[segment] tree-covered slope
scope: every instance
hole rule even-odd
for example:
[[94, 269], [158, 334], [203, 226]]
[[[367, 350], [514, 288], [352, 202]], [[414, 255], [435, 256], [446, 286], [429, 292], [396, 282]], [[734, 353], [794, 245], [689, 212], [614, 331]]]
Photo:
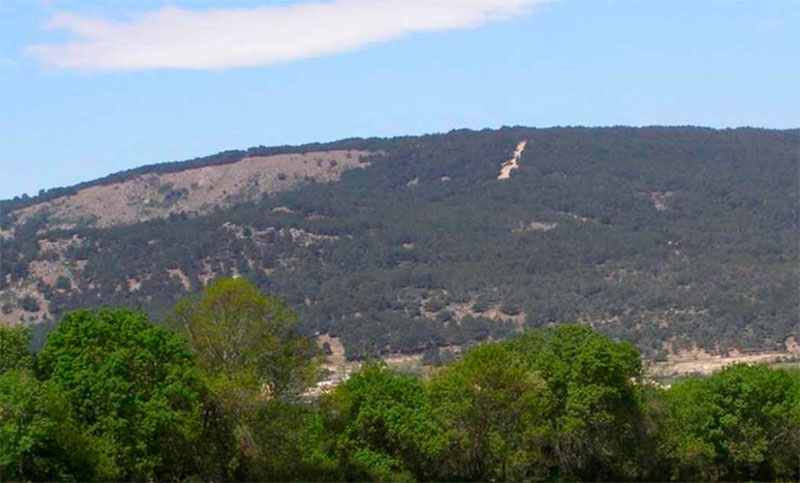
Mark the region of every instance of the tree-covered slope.
[[[14, 237], [2, 240], [3, 311], [30, 321], [56, 318], [67, 309], [103, 304], [142, 307], [157, 319], [186, 291], [196, 291], [218, 275], [241, 275], [296, 306], [305, 332], [324, 332], [341, 337], [349, 357], [392, 351], [418, 351], [432, 345], [461, 344], [561, 321], [582, 321], [605, 333], [634, 342], [651, 358], [695, 345], [710, 350], [783, 348], [788, 336], [798, 338], [798, 254], [799, 130], [718, 129], [688, 128], [508, 128], [378, 140], [348, 140], [342, 148], [372, 152], [366, 168], [344, 172], [339, 181], [324, 183], [310, 179], [290, 191], [270, 193], [259, 200], [198, 215], [174, 213], [168, 218], [109, 228], [77, 227], [62, 230], [47, 221], [47, 213], [15, 223], [13, 210], [4, 214], [6, 226], [14, 226]], [[509, 179], [498, 179], [502, 167], [524, 140], [525, 146]]]

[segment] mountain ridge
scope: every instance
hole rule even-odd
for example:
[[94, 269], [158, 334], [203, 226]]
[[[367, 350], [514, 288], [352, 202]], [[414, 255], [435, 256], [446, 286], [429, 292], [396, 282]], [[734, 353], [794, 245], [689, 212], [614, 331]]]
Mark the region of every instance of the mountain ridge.
[[268, 156], [280, 154], [295, 154], [310, 151], [321, 151], [340, 148], [344, 149], [353, 144], [364, 145], [370, 143], [413, 137], [438, 136], [456, 132], [470, 132], [497, 131], [505, 129], [588, 129], [592, 130], [613, 129], [689, 129], [717, 131], [721, 132], [754, 130], [769, 132], [788, 132], [799, 131], [800, 127], [794, 128], [770, 128], [746, 126], [719, 128], [697, 125], [655, 125], [639, 126], [625, 125], [603, 126], [569, 126], [529, 127], [517, 125], [515, 126], [503, 126], [497, 129], [487, 128], [480, 129], [464, 128], [454, 129], [447, 132], [381, 137], [352, 137], [326, 142], [321, 142], [267, 146], [262, 145], [250, 147], [246, 149], [233, 149], [221, 151], [215, 154], [181, 160], [147, 163], [137, 167], [113, 172], [103, 176], [67, 186], [46, 188], [41, 189], [39, 194], [34, 195], [22, 194], [0, 200], [0, 211], [11, 211], [67, 194], [73, 191], [89, 187], [127, 180], [133, 177], [146, 174], [178, 172], [187, 169], [235, 163], [247, 156]]
[[[196, 291], [215, 277], [241, 275], [289, 301], [300, 313], [303, 330], [341, 338], [350, 359], [373, 353], [417, 351], [493, 338], [558, 321], [580, 321], [635, 343], [653, 359], [696, 346], [712, 351], [780, 349], [796, 332], [797, 282], [797, 148], [800, 130], [715, 129], [686, 127], [531, 128], [517, 127], [478, 131], [460, 130], [434, 135], [342, 140], [328, 145], [341, 149], [336, 166], [325, 165], [327, 155], [294, 147], [295, 152], [270, 155], [311, 162], [310, 168], [338, 169], [331, 178], [302, 174], [282, 189], [260, 191], [200, 210], [181, 209], [123, 226], [93, 222], [62, 224], [54, 212], [24, 217], [18, 215], [37, 203], [3, 212], [3, 273], [0, 299], [6, 318], [27, 323], [56, 320], [64, 310], [103, 303], [143, 308], [157, 319], [183, 293]], [[155, 176], [152, 189], [163, 203], [172, 191], [196, 191], [173, 180], [176, 173], [207, 169], [221, 170], [263, 153], [253, 150], [251, 156], [212, 165], [136, 175], [116, 185]], [[511, 157], [519, 160], [507, 178], [497, 179]], [[95, 183], [113, 194], [114, 183]], [[177, 195], [170, 206], [183, 206]]]

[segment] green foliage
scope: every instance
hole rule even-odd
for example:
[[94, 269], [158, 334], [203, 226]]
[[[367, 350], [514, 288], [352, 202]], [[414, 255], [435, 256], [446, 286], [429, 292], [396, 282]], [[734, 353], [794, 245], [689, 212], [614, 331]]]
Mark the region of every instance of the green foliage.
[[51, 481], [56, 480], [74, 480], [81, 481], [114, 479], [117, 475], [112, 468], [112, 462], [97, 449], [101, 441], [93, 436], [73, 418], [69, 402], [65, 395], [57, 385], [50, 382], [41, 382], [35, 378], [32, 372], [22, 369], [13, 369], [0, 374], [0, 473], [4, 481], [19, 480]]
[[397, 481], [410, 480], [414, 478], [429, 479], [435, 474], [434, 463], [444, 447], [445, 442], [439, 429], [433, 421], [431, 408], [419, 380], [411, 376], [392, 373], [382, 363], [366, 362], [360, 371], [340, 386], [327, 403], [330, 427], [335, 439], [334, 450], [339, 459], [346, 480]]
[[[275, 417], [286, 423], [285, 412], [291, 410], [285, 404], [295, 400], [318, 376], [320, 351], [313, 342], [295, 331], [296, 318], [280, 300], [262, 295], [255, 286], [243, 279], [221, 279], [206, 287], [201, 296], [192, 296], [182, 299], [166, 318], [165, 323], [185, 335], [193, 352], [215, 408], [214, 424], [230, 429], [220, 435], [219, 447], [225, 447], [229, 465], [238, 475], [254, 479], [271, 479], [293, 474], [286, 471], [290, 464], [270, 453], [274, 443], [285, 451], [297, 449], [286, 441], [263, 441], [263, 435], [274, 433]], [[231, 431], [234, 436], [233, 442], [227, 439]], [[265, 473], [264, 467], [273, 469]]]
[[186, 334], [191, 348], [197, 354], [199, 368], [223, 389], [230, 390], [237, 386], [253, 393], [263, 393], [279, 399], [291, 399], [304, 390], [317, 376], [319, 351], [313, 342], [295, 331], [296, 317], [280, 300], [262, 295], [254, 285], [243, 279], [220, 279], [207, 287], [199, 297], [190, 296], [182, 299], [166, 319], [166, 324]]
[[[235, 268], [261, 289], [284, 299], [299, 315], [298, 330], [307, 335], [319, 332], [339, 336], [351, 360], [396, 351], [423, 351], [431, 342], [441, 346], [509, 336], [516, 326], [478, 317], [454, 322], [446, 312], [456, 300], [489, 313], [524, 314], [527, 328], [580, 319], [593, 321], [605, 335], [634, 342], [647, 357], [663, 356], [663, 341], [672, 338], [709, 349], [778, 349], [788, 334], [797, 334], [799, 218], [793, 200], [798, 194], [797, 130], [669, 128], [533, 129], [515, 127], [477, 132], [461, 130], [440, 135], [345, 141], [336, 146], [379, 152], [365, 169], [346, 171], [339, 182], [308, 184], [290, 192], [272, 193], [257, 203], [247, 203], [197, 216], [182, 215], [125, 226], [42, 232], [52, 225], [44, 215], [14, 222], [15, 237], [0, 244], [0, 288], [30, 276], [29, 264], [46, 257], [39, 249], [42, 239], [81, 239], [68, 249], [66, 262], [87, 261], [84, 269], [73, 274], [74, 290], [53, 293], [48, 307], [54, 316], [102, 301], [117, 306], [142, 307], [159, 320], [184, 293], [198, 291], [208, 268], [217, 276], [230, 276]], [[158, 173], [236, 161], [247, 153], [238, 151], [188, 163], [142, 168], [97, 183], [123, 180], [146, 171]], [[497, 180], [498, 169], [522, 139], [528, 141], [518, 168], [508, 180]], [[164, 268], [180, 268], [190, 282], [188, 290]], [[254, 153], [296, 152], [306, 148], [257, 148]], [[135, 292], [118, 281], [131, 277], [142, 282]], [[525, 228], [535, 221], [553, 227], [546, 231]], [[329, 238], [297, 238], [297, 230]], [[441, 317], [421, 310], [424, 299]], [[242, 231], [219, 229], [228, 222]]]
[[20, 370], [24, 371], [30, 369], [33, 361], [32, 355], [30, 351], [30, 345], [31, 337], [30, 330], [22, 326], [13, 327], [4, 324], [0, 324], [0, 376], [11, 370]]
[[[153, 326], [144, 314], [110, 309], [69, 313], [35, 357], [29, 350], [29, 331], [0, 325], [0, 474], [3, 480], [142, 481], [168, 480], [305, 481], [496, 481], [500, 480], [595, 481], [796, 481], [800, 476], [796, 458], [800, 451], [800, 372], [736, 364], [708, 378], [678, 382], [668, 390], [644, 382], [639, 354], [631, 344], [615, 342], [583, 326], [570, 325], [530, 331], [509, 340], [473, 347], [458, 360], [434, 370], [426, 380], [391, 372], [384, 363], [369, 361], [331, 393], [314, 400], [295, 392], [316, 365], [314, 353], [292, 333], [292, 318], [278, 301], [261, 295], [247, 282], [224, 280], [209, 287], [202, 297], [180, 303], [171, 320], [197, 324], [183, 327], [197, 353], [190, 353], [187, 341], [165, 328]], [[240, 334], [268, 339], [266, 344], [239, 338]]]
[[334, 445], [333, 439], [325, 428], [324, 417], [314, 406], [271, 400], [257, 409], [252, 419], [252, 432], [254, 451], [249, 458], [246, 479], [252, 481], [330, 481], [343, 479], [339, 466], [339, 462], [332, 449]]
[[641, 411], [634, 381], [642, 371], [638, 352], [629, 344], [615, 343], [582, 326], [556, 326], [545, 331], [530, 332], [506, 342], [481, 346], [472, 350], [460, 361], [446, 368], [431, 380], [430, 391], [438, 420], [449, 432], [451, 450], [445, 461], [450, 473], [472, 480], [506, 479], [538, 479], [621, 480], [643, 477], [637, 448], [642, 442], [644, 417]]
[[429, 391], [436, 420], [444, 430], [449, 446], [441, 461], [443, 476], [448, 474], [475, 481], [522, 479], [529, 475], [527, 469], [538, 464], [539, 455], [526, 451], [533, 442], [547, 434], [547, 412], [550, 396], [544, 380], [536, 372], [530, 372], [519, 355], [500, 344], [487, 344], [469, 351], [463, 359], [448, 367], [434, 377], [430, 384]]
[[733, 365], [706, 379], [681, 381], [675, 384], [667, 393], [667, 418], [663, 427], [666, 452], [669, 456], [674, 478], [680, 480], [733, 481], [772, 481], [776, 480], [795, 481], [800, 478], [800, 438], [800, 372], [773, 369], [761, 366]]
[[616, 343], [584, 326], [574, 325], [561, 325], [539, 332], [528, 333], [507, 343], [512, 349], [520, 353], [531, 371], [540, 375], [546, 382], [551, 395], [548, 417], [553, 432], [548, 445], [549, 464], [557, 470], [561, 477], [572, 479], [591, 479], [618, 480], [639, 478], [638, 450], [644, 448], [643, 419], [636, 382], [642, 373], [641, 359], [636, 349], [629, 343]]
[[49, 337], [36, 362], [37, 371], [41, 379], [57, 388], [66, 400], [78, 426], [87, 430], [93, 439], [93, 445], [104, 464], [100, 478], [130, 480], [172, 479], [194, 475], [197, 468], [195, 458], [203, 458], [196, 450], [202, 428], [202, 387], [195, 371], [193, 359], [185, 343], [166, 329], [154, 327], [144, 314], [122, 310], [101, 309], [94, 311], [83, 310], [68, 314]]

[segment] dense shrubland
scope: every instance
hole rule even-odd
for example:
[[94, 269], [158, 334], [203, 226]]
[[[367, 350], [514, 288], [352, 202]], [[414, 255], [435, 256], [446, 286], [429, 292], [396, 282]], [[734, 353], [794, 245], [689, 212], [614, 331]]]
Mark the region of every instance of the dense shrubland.
[[[788, 335], [800, 340], [798, 316], [798, 146], [800, 130], [655, 128], [553, 129], [506, 128], [495, 131], [454, 131], [444, 135], [344, 141], [334, 145], [253, 150], [255, 154], [343, 147], [377, 152], [368, 168], [346, 172], [340, 181], [329, 184], [309, 182], [295, 190], [201, 216], [176, 214], [167, 219], [102, 229], [90, 226], [66, 230], [43, 230], [57, 222], [43, 215], [15, 223], [15, 203], [2, 206], [3, 226], [14, 226], [15, 236], [0, 243], [0, 295], [3, 311], [19, 310], [28, 323], [46, 304], [53, 318], [35, 330], [37, 341], [65, 312], [102, 302], [143, 311], [158, 320], [186, 293], [198, 293], [209, 278], [244, 275], [262, 289], [282, 298], [299, 314], [298, 329], [307, 335], [322, 331], [341, 338], [351, 360], [393, 352], [420, 352], [432, 345], [464, 344], [512, 335], [520, 325], [530, 328], [582, 319], [606, 335], [633, 343], [650, 359], [697, 346], [709, 351], [782, 349]], [[61, 266], [76, 267], [60, 286], [31, 278], [31, 265], [52, 259]], [[242, 150], [188, 163], [148, 167], [152, 173], [235, 161], [247, 153]], [[499, 168], [522, 139], [528, 141], [518, 168], [507, 181], [497, 180]], [[11, 289], [25, 280], [43, 297], [12, 300]], [[57, 240], [75, 240], [60, 257], [39, 247]], [[456, 305], [474, 309], [466, 318], [457, 315]], [[111, 176], [101, 184], [135, 175], [139, 171]], [[516, 315], [519, 323], [496, 320]], [[176, 271], [185, 275], [186, 288]], [[136, 289], [123, 281], [135, 280]]]
[[528, 331], [508, 340], [476, 346], [454, 361], [434, 369], [423, 378], [391, 372], [381, 361], [369, 360], [345, 382], [323, 396], [310, 399], [304, 391], [320, 377], [320, 351], [296, 330], [296, 318], [280, 300], [261, 295], [254, 286], [240, 279], [219, 281], [170, 309], [162, 324], [153, 325], [142, 312], [107, 308], [68, 312], [37, 354], [29, 351], [29, 330], [0, 325], [0, 470], [3, 480], [99, 480], [380, 481], [602, 480], [607, 481], [787, 481], [800, 479], [800, 372], [735, 364], [708, 378], [681, 381], [666, 389], [647, 380], [638, 350], [628, 342], [616, 342], [582, 325], [557, 325]]

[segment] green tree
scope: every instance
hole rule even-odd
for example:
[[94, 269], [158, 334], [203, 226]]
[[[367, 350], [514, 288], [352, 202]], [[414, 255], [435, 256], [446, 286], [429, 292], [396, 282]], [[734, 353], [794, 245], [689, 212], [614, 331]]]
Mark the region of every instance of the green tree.
[[324, 413], [318, 411], [317, 405], [290, 403], [272, 399], [257, 409], [253, 417], [252, 433], [254, 442], [254, 450], [244, 479], [252, 481], [330, 481], [343, 479], [337, 458], [333, 450], [334, 438], [327, 431], [324, 422]]
[[[255, 286], [243, 279], [220, 279], [205, 288], [201, 296], [190, 296], [183, 298], [165, 319], [166, 324], [185, 334], [203, 372], [214, 379], [216, 385], [240, 388], [248, 393], [257, 393], [266, 398], [291, 399], [299, 395], [318, 376], [319, 350], [311, 340], [299, 334], [295, 329], [297, 318], [280, 300], [261, 294]], [[248, 398], [242, 394], [242, 403]]]
[[529, 442], [547, 435], [547, 410], [549, 403], [549, 392], [545, 382], [538, 373], [529, 371], [522, 358], [502, 344], [486, 344], [470, 350], [463, 359], [445, 368], [430, 381], [429, 392], [436, 420], [444, 429], [449, 446], [441, 461], [443, 475], [456, 475], [460, 478], [481, 481], [515, 479], [522, 479], [529, 475], [529, 468], [536, 467], [536, 454], [524, 450]]
[[[312, 340], [299, 334], [295, 329], [296, 317], [280, 300], [261, 294], [255, 286], [243, 279], [220, 279], [210, 285], [198, 296], [189, 296], [182, 299], [165, 319], [167, 325], [186, 335], [189, 345], [197, 358], [198, 365], [210, 390], [213, 408], [210, 414], [219, 426], [229, 427], [236, 437], [230, 448], [225, 431], [219, 435], [225, 439], [219, 442], [220, 446], [227, 447], [231, 459], [228, 464], [241, 478], [265, 478], [273, 461], [264, 456], [271, 441], [259, 441], [259, 435], [268, 432], [268, 428], [259, 429], [258, 425], [270, 425], [270, 410], [282, 415], [283, 406], [271, 402], [289, 403], [296, 400], [318, 376], [320, 352]], [[297, 428], [288, 425], [284, 430], [290, 432]]]
[[33, 358], [30, 349], [30, 330], [22, 326], [12, 327], [0, 323], [0, 376], [10, 370], [26, 370], [32, 367]]
[[800, 479], [799, 459], [800, 446], [800, 372], [773, 369], [765, 366], [733, 365], [706, 379], [679, 381], [667, 392], [668, 416], [662, 429], [664, 433], [664, 451], [670, 459], [672, 478], [682, 480], [735, 481], [750, 480], [767, 481]]
[[64, 395], [54, 383], [37, 381], [32, 371], [33, 356], [30, 352], [30, 331], [22, 327], [0, 326], [0, 474], [3, 480], [83, 480], [108, 478], [112, 475], [106, 474], [100, 456], [94, 449], [92, 438], [76, 425], [69, 404]]
[[444, 446], [440, 430], [433, 421], [431, 407], [419, 379], [411, 376], [393, 373], [383, 363], [367, 361], [360, 370], [337, 389], [325, 403], [329, 419], [329, 427], [335, 439], [335, 452], [338, 457], [347, 480], [431, 480], [435, 474], [435, 463]]
[[584, 326], [574, 325], [560, 325], [541, 331], [530, 332], [504, 343], [523, 358], [529, 370], [541, 376], [546, 382], [550, 397], [547, 415], [551, 431], [541, 448], [551, 470], [548, 478], [562, 478], [588, 480], [619, 480], [643, 478], [645, 469], [639, 461], [647, 447], [647, 435], [643, 427], [645, 419], [642, 413], [641, 398], [636, 382], [642, 371], [641, 360], [636, 349], [628, 343], [616, 343]]
[[166, 329], [153, 326], [144, 314], [124, 310], [101, 309], [93, 311], [83, 310], [68, 314], [49, 337], [36, 362], [39, 377], [55, 387], [63, 395], [78, 426], [87, 430], [100, 457], [106, 463], [101, 474], [103, 478], [121, 480], [143, 480], [183, 478], [201, 473], [202, 461], [208, 456], [198, 451], [203, 425], [202, 386], [199, 381], [192, 356], [185, 342]]
[[12, 370], [0, 375], [0, 473], [4, 481], [19, 480], [74, 480], [81, 481], [113, 479], [116, 475], [111, 461], [97, 450], [98, 441], [75, 421], [68, 400], [58, 386], [52, 383], [38, 381], [29, 370]]

